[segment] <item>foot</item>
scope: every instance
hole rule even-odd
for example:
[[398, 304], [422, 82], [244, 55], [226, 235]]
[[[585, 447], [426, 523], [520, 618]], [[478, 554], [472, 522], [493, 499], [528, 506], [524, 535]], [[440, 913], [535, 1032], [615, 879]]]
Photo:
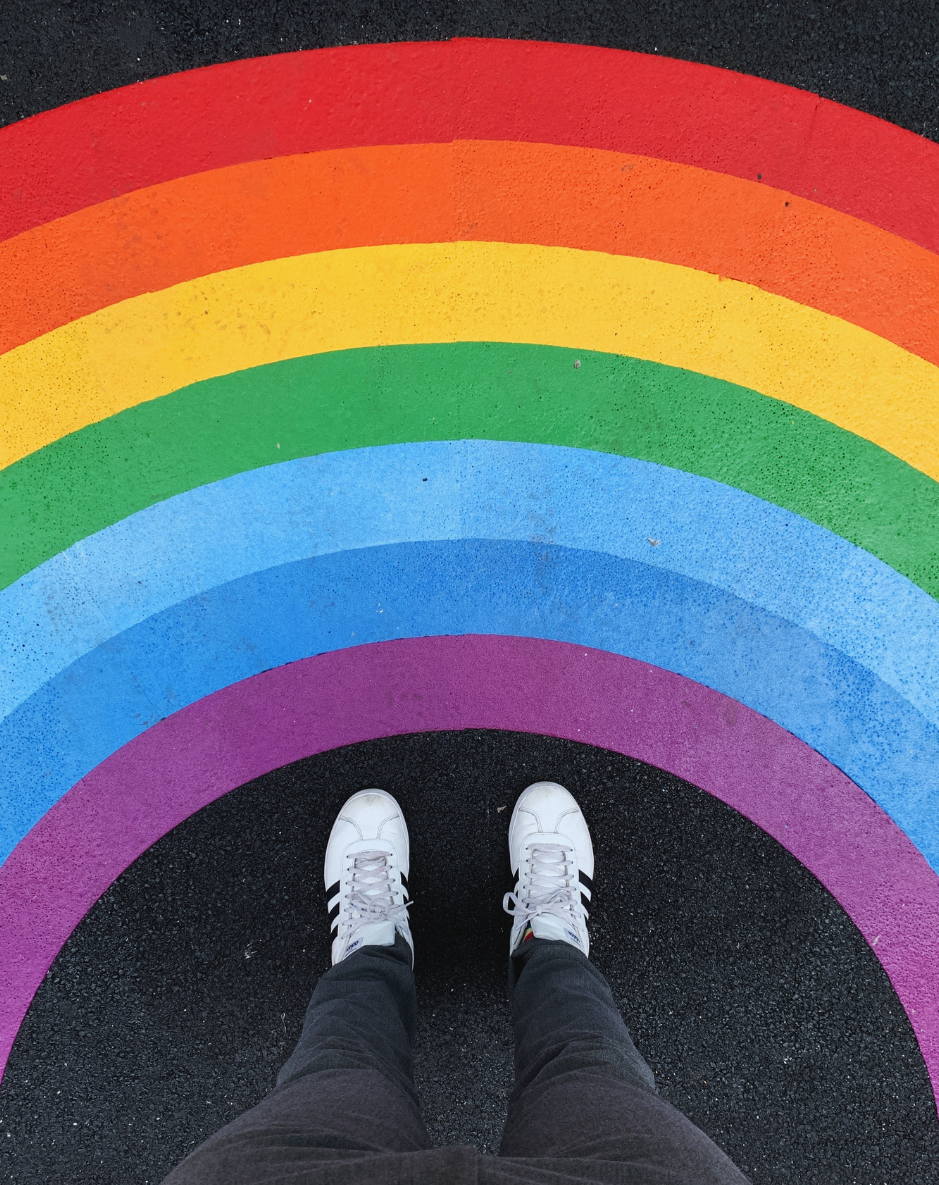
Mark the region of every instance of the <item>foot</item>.
[[514, 918], [510, 941], [510, 955], [531, 938], [543, 938], [567, 942], [587, 955], [589, 951], [587, 924], [594, 866], [591, 838], [579, 805], [567, 789], [550, 782], [538, 782], [524, 790], [515, 806], [509, 828], [509, 856], [516, 891], [505, 895], [503, 908]]
[[411, 948], [413, 966], [413, 946], [408, 917], [409, 836], [401, 809], [393, 797], [382, 790], [368, 789], [354, 794], [342, 807], [332, 828], [326, 850], [324, 877], [332, 934], [332, 961], [333, 965], [367, 945], [394, 945], [396, 932], [404, 937]]

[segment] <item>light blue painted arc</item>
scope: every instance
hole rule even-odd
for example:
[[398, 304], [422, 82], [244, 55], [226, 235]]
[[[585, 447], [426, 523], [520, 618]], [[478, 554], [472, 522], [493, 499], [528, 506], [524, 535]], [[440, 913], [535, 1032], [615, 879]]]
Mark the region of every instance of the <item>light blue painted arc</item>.
[[740, 701], [780, 724], [838, 766], [875, 799], [939, 871], [939, 730], [882, 680], [808, 631], [711, 585], [644, 562], [539, 542], [456, 540], [379, 546], [329, 554], [254, 573], [181, 602], [109, 640], [50, 681], [0, 725], [0, 751], [4, 754], [2, 810], [5, 852], [84, 774], [149, 725], [202, 697], [263, 670], [326, 651], [393, 638], [468, 633], [525, 636], [571, 642], [624, 655], [682, 674]]
[[640, 460], [557, 446], [478, 441], [392, 445], [317, 456], [246, 472], [177, 496], [138, 513], [55, 556], [0, 593], [0, 651], [12, 656], [0, 694], [0, 715], [4, 715], [83, 654], [177, 602], [256, 571], [330, 552], [408, 542], [470, 538], [542, 541], [634, 559], [705, 582], [807, 629], [873, 672], [939, 725], [939, 602], [871, 554], [799, 516], [718, 482]]

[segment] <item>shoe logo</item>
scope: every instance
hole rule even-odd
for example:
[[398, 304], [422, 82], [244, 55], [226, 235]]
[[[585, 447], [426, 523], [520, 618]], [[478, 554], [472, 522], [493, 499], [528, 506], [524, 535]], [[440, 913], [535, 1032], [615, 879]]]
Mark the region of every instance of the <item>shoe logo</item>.
[[565, 928], [565, 932], [569, 939], [573, 942], [580, 946], [582, 945], [579, 936], [569, 929]]
[[362, 944], [362, 940], [358, 939], [351, 943], [349, 945], [346, 950], [347, 955], [353, 951]]

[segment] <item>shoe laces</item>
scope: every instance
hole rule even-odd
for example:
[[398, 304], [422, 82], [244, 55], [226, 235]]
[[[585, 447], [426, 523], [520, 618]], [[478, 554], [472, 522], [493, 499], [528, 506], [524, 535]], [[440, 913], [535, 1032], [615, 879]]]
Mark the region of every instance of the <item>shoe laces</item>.
[[574, 848], [558, 843], [535, 843], [528, 848], [527, 878], [520, 869], [519, 883], [515, 892], [506, 892], [503, 901], [503, 909], [518, 923], [524, 924], [538, 914], [552, 914], [567, 922], [582, 923], [589, 915], [582, 901]]
[[361, 924], [392, 921], [396, 926], [407, 923], [409, 902], [396, 902], [390, 854], [386, 850], [362, 851], [350, 857], [348, 891], [342, 903], [341, 919], [350, 930]]

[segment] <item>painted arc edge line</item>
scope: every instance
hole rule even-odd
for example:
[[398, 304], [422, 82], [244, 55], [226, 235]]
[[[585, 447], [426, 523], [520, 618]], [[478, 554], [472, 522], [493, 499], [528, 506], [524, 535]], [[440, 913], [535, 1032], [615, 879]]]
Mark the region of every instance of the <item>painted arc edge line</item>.
[[13, 279], [0, 293], [0, 354], [109, 305], [189, 280], [259, 262], [327, 250], [407, 242], [461, 241], [472, 226], [472, 240], [538, 244], [649, 258], [735, 279], [851, 322], [933, 362], [939, 364], [939, 333], [932, 312], [939, 283], [939, 256], [862, 220], [764, 183], [675, 162], [600, 149], [514, 141], [472, 140], [359, 147], [267, 158], [176, 178], [91, 206], [0, 243], [0, 270]]
[[[89, 651], [171, 606], [252, 573], [305, 558], [378, 545], [469, 538], [543, 542], [648, 563], [710, 585], [811, 632], [877, 676], [939, 727], [939, 666], [927, 656], [939, 653], [939, 603], [870, 553], [802, 517], [729, 485], [653, 462], [567, 446], [464, 439], [374, 446], [291, 460], [237, 474], [161, 501], [71, 546], [0, 592], [0, 648], [9, 650], [8, 686], [0, 696], [0, 720]], [[665, 544], [650, 551], [649, 530]]]
[[939, 1100], [939, 881], [910, 841], [854, 783], [811, 748], [766, 718], [717, 692], [661, 668], [579, 645], [517, 637], [463, 635], [384, 642], [320, 655], [258, 674], [182, 709], [119, 749], [68, 792], [19, 845], [0, 871], [0, 981], [7, 1004], [0, 1022], [0, 1070], [37, 987], [70, 933], [113, 880], [149, 846], [196, 810], [255, 777], [314, 753], [378, 737], [447, 729], [493, 728], [563, 737], [620, 752], [684, 778], [736, 809], [786, 847], [836, 898], [872, 946], [907, 1012]]
[[[347, 449], [432, 440], [483, 439], [583, 448], [661, 464], [735, 487], [818, 524], [868, 551], [935, 597], [939, 594], [939, 484], [878, 446], [788, 404], [707, 376], [627, 357], [550, 347], [488, 342], [352, 349], [264, 365], [184, 388], [81, 429], [0, 471], [0, 583], [4, 588], [75, 543], [159, 502], [248, 470]], [[511, 402], [519, 383], [535, 380], [538, 401]], [[618, 439], [615, 428], [626, 423], [631, 436]], [[101, 460], [97, 470], [86, 470], [89, 454]], [[625, 405], [614, 400], [616, 391], [624, 391]]]
[[457, 242], [346, 248], [252, 264], [132, 298], [69, 323], [0, 356], [0, 378], [7, 418], [2, 460], [4, 467], [85, 426], [198, 382], [301, 356], [363, 347], [508, 340], [546, 346], [571, 347], [643, 359], [740, 385], [800, 408], [866, 438], [934, 478], [939, 477], [939, 434], [931, 414], [939, 405], [939, 367], [856, 325], [792, 300], [706, 272], [649, 259], [566, 248], [462, 240]]
[[378, 546], [333, 553], [267, 569], [218, 587], [153, 616], [79, 660], [0, 723], [6, 783], [16, 789], [0, 822], [4, 857], [63, 794], [128, 741], [181, 708], [262, 671], [352, 645], [420, 636], [481, 634], [565, 641], [634, 658], [705, 684], [780, 724], [839, 767], [892, 817], [939, 872], [939, 730], [879, 678], [810, 633], [714, 587], [644, 562], [545, 544], [459, 538], [451, 541]]
[[270, 156], [379, 143], [439, 142], [460, 139], [527, 140], [632, 152], [761, 180], [852, 215], [936, 250], [935, 213], [929, 198], [939, 171], [937, 145], [900, 127], [811, 93], [753, 76], [671, 58], [599, 47], [543, 42], [467, 38], [444, 42], [406, 42], [303, 51], [231, 62], [164, 76], [89, 97], [13, 124], [1, 132], [9, 175], [17, 176], [18, 189], [0, 213], [0, 234], [5, 237], [111, 197], [179, 176], [256, 158], [260, 143]]

